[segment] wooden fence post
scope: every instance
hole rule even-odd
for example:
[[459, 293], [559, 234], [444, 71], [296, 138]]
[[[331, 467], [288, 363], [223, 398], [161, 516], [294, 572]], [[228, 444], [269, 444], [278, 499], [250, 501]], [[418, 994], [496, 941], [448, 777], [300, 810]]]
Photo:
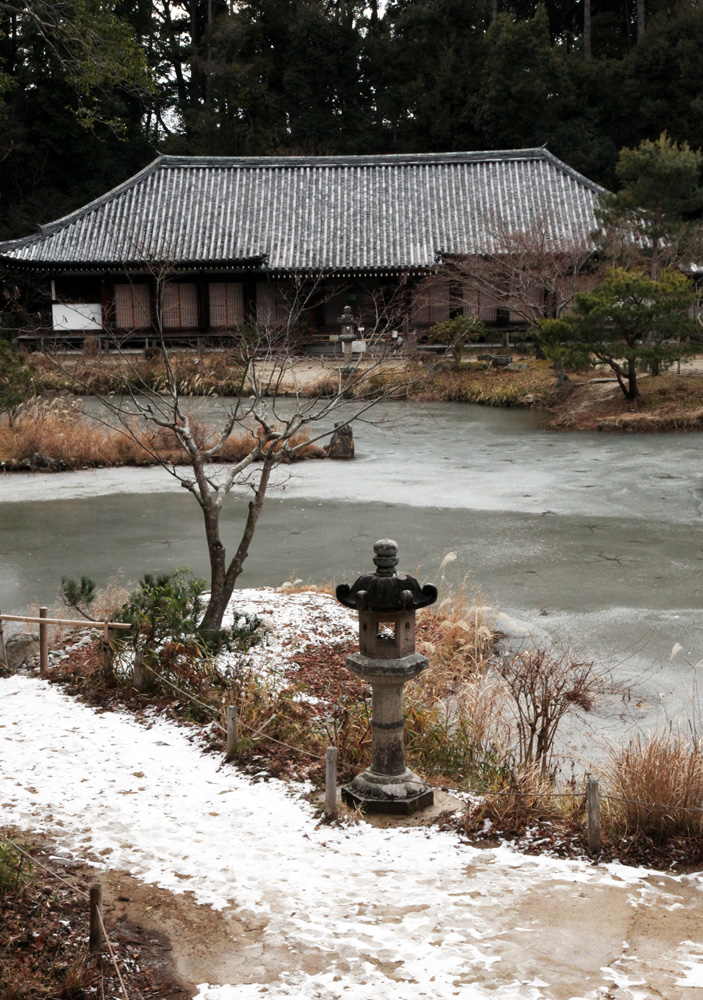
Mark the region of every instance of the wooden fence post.
[[330, 818], [336, 816], [337, 810], [337, 747], [328, 747], [326, 751], [325, 803], [325, 815]]
[[238, 743], [238, 714], [236, 705], [231, 705], [227, 707], [226, 720], [227, 729], [226, 748], [226, 755], [229, 760], [236, 756]]
[[[0, 664], [7, 666], [6, 653], [5, 642], [2, 619], [0, 617]], [[1, 614], [1, 608], [0, 611]]]
[[[45, 679], [48, 678], [48, 625], [44, 623], [39, 623], [40, 649], [40, 677]], [[45, 607], [40, 607], [39, 612], [39, 618], [48, 618], [48, 609]]]
[[600, 851], [601, 845], [601, 832], [600, 801], [598, 783], [597, 779], [587, 779], [586, 785], [587, 791], [587, 811], [588, 833], [588, 849], [591, 854], [596, 854]]
[[114, 677], [113, 662], [114, 657], [111, 643], [114, 633], [109, 627], [107, 620], [103, 625], [104, 668], [104, 677], [108, 682]]
[[153, 685], [153, 676], [151, 672], [144, 662], [144, 653], [142, 649], [138, 648], [135, 653], [133, 664], [133, 685], [136, 690], [141, 693], [149, 692]]
[[89, 946], [90, 953], [99, 952], [101, 948], [103, 935], [101, 926], [102, 908], [102, 886], [99, 884], [93, 884], [90, 888], [90, 895]]

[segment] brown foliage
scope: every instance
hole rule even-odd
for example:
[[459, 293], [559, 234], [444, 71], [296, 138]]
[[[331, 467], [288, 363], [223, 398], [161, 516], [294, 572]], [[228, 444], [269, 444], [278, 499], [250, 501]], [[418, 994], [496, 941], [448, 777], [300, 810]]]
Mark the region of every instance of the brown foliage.
[[[170, 429], [132, 425], [137, 440], [128, 434], [98, 424], [85, 415], [76, 402], [64, 399], [36, 400], [23, 410], [12, 426], [0, 426], [0, 461], [9, 469], [35, 468], [36, 456], [45, 456], [52, 469], [70, 469], [109, 466], [136, 466], [156, 464], [155, 454], [168, 463], [181, 464], [187, 461], [186, 453]], [[212, 461], [235, 462], [249, 454], [256, 440], [253, 432], [232, 432]], [[303, 446], [290, 458], [301, 459], [325, 457], [323, 449], [315, 444], [304, 446], [307, 438], [302, 432], [290, 439], [289, 447]], [[193, 418], [191, 422], [198, 443], [207, 448], [216, 441], [216, 431], [204, 421]]]
[[496, 668], [513, 698], [517, 717], [516, 722], [518, 737], [518, 760], [521, 767], [538, 766], [543, 777], [552, 773], [552, 755], [557, 729], [563, 717], [577, 707], [588, 712], [592, 706], [595, 692], [603, 683], [591, 661], [582, 661], [574, 657], [572, 653], [540, 649], [529, 649], [498, 661]]
[[614, 829], [621, 834], [643, 834], [660, 839], [681, 834], [700, 833], [703, 822], [703, 813], [696, 811], [703, 807], [703, 748], [700, 743], [678, 733], [650, 735], [646, 737], [639, 735], [625, 746], [612, 749], [604, 774], [607, 793], [629, 801], [608, 801], [608, 817]]

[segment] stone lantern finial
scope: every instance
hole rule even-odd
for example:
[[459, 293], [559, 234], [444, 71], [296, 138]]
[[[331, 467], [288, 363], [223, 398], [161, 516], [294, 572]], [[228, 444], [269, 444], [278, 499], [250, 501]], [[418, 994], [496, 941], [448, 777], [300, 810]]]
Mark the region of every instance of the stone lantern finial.
[[396, 576], [395, 569], [399, 561], [397, 554], [398, 552], [398, 547], [396, 542], [387, 538], [376, 542], [374, 546], [374, 556], [373, 561], [377, 569], [377, 575], [382, 576]]

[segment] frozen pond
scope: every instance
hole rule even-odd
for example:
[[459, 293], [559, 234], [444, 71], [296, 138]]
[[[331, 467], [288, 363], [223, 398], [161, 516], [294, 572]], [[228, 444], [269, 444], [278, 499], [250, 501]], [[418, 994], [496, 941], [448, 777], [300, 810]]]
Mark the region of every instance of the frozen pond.
[[[641, 724], [672, 717], [687, 703], [696, 664], [703, 659], [701, 604], [703, 472], [700, 435], [642, 435], [556, 434], [538, 430], [538, 414], [448, 404], [389, 404], [376, 412], [393, 419], [384, 426], [361, 424], [355, 428], [357, 459], [352, 463], [313, 462], [282, 470], [267, 502], [240, 584], [277, 584], [298, 576], [306, 581], [351, 580], [369, 563], [374, 540], [388, 534], [400, 544], [401, 567], [433, 580], [447, 551], [458, 554], [446, 574], [479, 586], [486, 601], [519, 620], [573, 640], [618, 668], [618, 676], [637, 686], [623, 710]], [[101, 585], [113, 578], [135, 581], [141, 574], [185, 565], [206, 576], [207, 562], [199, 510], [191, 497], [162, 471], [128, 469], [46, 475], [10, 475], [0, 478], [0, 608], [20, 612], [31, 602], [53, 603], [61, 576], [90, 575]], [[224, 519], [233, 545], [247, 496], [234, 496]], [[220, 404], [212, 399], [194, 402], [203, 411]], [[671, 664], [668, 660], [675, 643], [683, 647]]]

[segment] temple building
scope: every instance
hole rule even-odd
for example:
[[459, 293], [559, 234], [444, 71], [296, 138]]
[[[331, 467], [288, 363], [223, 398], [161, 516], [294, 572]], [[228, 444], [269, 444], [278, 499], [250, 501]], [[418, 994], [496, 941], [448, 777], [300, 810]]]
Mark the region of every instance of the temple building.
[[[143, 343], [157, 330], [173, 342], [213, 341], [244, 323], [283, 323], [289, 307], [291, 282], [314, 282], [316, 293], [307, 301], [306, 334], [309, 342], [328, 339], [344, 306], [349, 304], [359, 324], [372, 323], [376, 290], [403, 282], [409, 293], [403, 327], [419, 333], [456, 313], [447, 285], [420, 281], [454, 257], [477, 257], [496, 252], [496, 219], [504, 230], [525, 231], [538, 224], [556, 241], [587, 242], [596, 226], [594, 204], [604, 190], [542, 148], [489, 152], [328, 157], [185, 157], [161, 155], [133, 177], [73, 213], [41, 227], [32, 235], [0, 244], [0, 263], [11, 271], [30, 270], [45, 277], [51, 296], [51, 324], [24, 336], [49, 336], [74, 342], [84, 337], [113, 335]], [[503, 325], [521, 320], [506, 298], [474, 292], [463, 300], [462, 310], [489, 324]]]

